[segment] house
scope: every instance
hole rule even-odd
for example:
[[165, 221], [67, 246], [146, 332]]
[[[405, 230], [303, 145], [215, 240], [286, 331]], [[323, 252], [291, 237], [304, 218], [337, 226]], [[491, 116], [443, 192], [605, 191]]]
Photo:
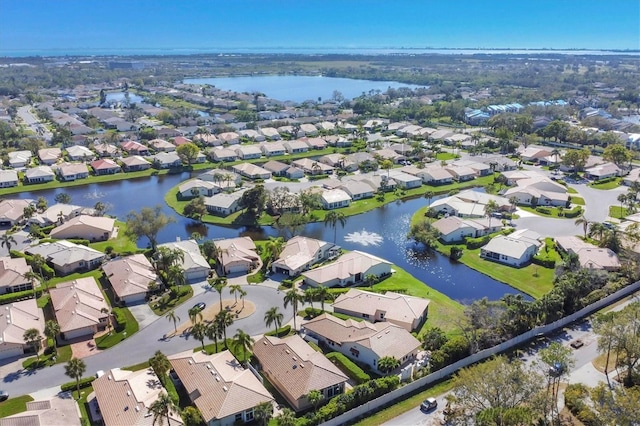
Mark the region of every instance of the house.
[[124, 157], [120, 160], [123, 164], [123, 170], [126, 172], [130, 172], [146, 170], [151, 167], [151, 163], [142, 157], [138, 155], [134, 155], [132, 156]]
[[75, 272], [88, 271], [98, 268], [105, 257], [105, 254], [89, 247], [72, 243], [64, 240], [53, 242], [47, 242], [25, 249], [25, 253], [32, 255], [37, 254], [41, 255], [46, 260], [48, 264], [52, 265], [57, 274], [62, 276], [71, 274]]
[[237, 155], [235, 151], [231, 149], [217, 147], [219, 148], [214, 148], [209, 151], [209, 155], [214, 161], [227, 162], [235, 161], [237, 159]]
[[101, 159], [93, 161], [90, 164], [94, 171], [95, 175], [106, 175], [113, 174], [117, 173], [121, 171], [121, 167], [115, 161], [111, 159], [105, 158], [106, 159]]
[[542, 244], [540, 241], [540, 236], [529, 230], [523, 229], [506, 236], [502, 235], [497, 236], [490, 240], [486, 245], [482, 247], [480, 255], [482, 258], [511, 266], [519, 267], [527, 264], [538, 251]]
[[533, 146], [529, 146], [526, 148], [522, 148], [518, 150], [520, 157], [523, 161], [536, 163], [540, 161], [539, 160], [552, 155], [552, 151], [542, 148]]
[[36, 224], [42, 227], [62, 223], [69, 219], [80, 215], [93, 213], [93, 209], [91, 209], [80, 206], [67, 204], [58, 203], [48, 207], [44, 212], [34, 214], [29, 220], [29, 224]]
[[412, 334], [405, 329], [390, 322], [371, 323], [366, 321], [359, 322], [353, 319], [343, 320], [329, 314], [325, 313], [303, 324], [301, 334], [306, 340], [315, 340], [330, 350], [334, 350], [341, 353], [351, 359], [369, 366], [374, 370], [378, 370], [378, 359], [385, 357], [392, 357], [399, 360], [401, 367], [415, 360], [421, 344]]
[[301, 169], [307, 174], [313, 175], [328, 174], [332, 174], [335, 168], [321, 162], [316, 161], [309, 158], [304, 158], [292, 161], [292, 165]]
[[56, 163], [62, 156], [62, 152], [60, 148], [55, 147], [53, 148], [46, 148], [38, 150], [38, 156], [40, 163], [45, 165], [50, 166]]
[[440, 166], [433, 166], [431, 167], [427, 167], [416, 173], [416, 175], [421, 177], [424, 183], [432, 185], [444, 185], [452, 183], [454, 178], [452, 174], [446, 169]]
[[347, 157], [339, 153], [329, 154], [323, 156], [318, 159], [319, 162], [327, 165], [332, 167], [339, 168], [346, 171], [351, 172], [357, 170], [358, 166], [347, 158]]
[[14, 187], [18, 185], [18, 174], [16, 170], [0, 170], [0, 188]]
[[56, 171], [61, 181], [73, 181], [86, 178], [89, 176], [89, 171], [85, 163], [63, 163], [56, 166]]
[[81, 426], [81, 422], [80, 415], [76, 401], [72, 398], [57, 395], [45, 400], [31, 401], [26, 403], [26, 411], [0, 418], [0, 426], [17, 426], [21, 425], [46, 426], [57, 426], [61, 425], [70, 426]]
[[486, 216], [485, 207], [490, 201], [494, 201], [497, 205], [500, 211], [512, 211], [513, 207], [507, 198], [482, 192], [471, 190], [465, 190], [453, 196], [442, 198], [434, 201], [429, 205], [435, 212], [452, 215], [460, 217], [473, 218], [480, 218]]
[[5, 227], [12, 226], [22, 221], [24, 217], [24, 209], [35, 202], [29, 198], [24, 200], [20, 199], [5, 199], [0, 201], [0, 226]]
[[307, 137], [300, 139], [302, 140], [311, 148], [309, 149], [321, 150], [326, 148], [327, 147], [327, 143], [324, 139], [316, 137], [314, 138], [308, 138]]
[[24, 183], [27, 184], [41, 183], [53, 181], [55, 177], [55, 173], [49, 166], [45, 165], [41, 165], [33, 168], [27, 169], [24, 173]]
[[517, 167], [516, 162], [511, 159], [504, 156], [487, 156], [489, 157], [484, 157], [479, 161], [485, 165], [489, 165], [491, 173], [495, 171], [502, 171], [500, 172], [509, 171], [514, 171]]
[[406, 159], [406, 156], [397, 153], [391, 149], [383, 148], [385, 149], [381, 149], [371, 152], [375, 157], [379, 157], [385, 160], [389, 160], [396, 164]]
[[237, 273], [247, 273], [260, 265], [260, 257], [256, 252], [256, 247], [253, 241], [250, 237], [239, 237], [230, 239], [216, 240], [214, 243], [220, 253], [219, 257], [221, 270], [225, 275]]
[[464, 241], [465, 238], [476, 238], [499, 231], [502, 227], [502, 223], [496, 219], [492, 221], [486, 218], [470, 219], [463, 219], [456, 216], [449, 216], [438, 220], [431, 225], [440, 232], [440, 239], [446, 243], [450, 243]]
[[85, 215], [79, 215], [54, 228], [50, 233], [50, 237], [56, 239], [84, 239], [92, 242], [105, 241], [111, 238], [115, 230], [115, 219], [109, 217], [105, 217]]
[[225, 132], [218, 135], [218, 139], [223, 140], [223, 144], [232, 145], [239, 144], [240, 142], [240, 136], [238, 133], [232, 132]]
[[199, 196], [211, 196], [217, 193], [221, 190], [220, 186], [216, 183], [199, 179], [192, 179], [180, 185], [178, 189], [178, 194], [181, 199], [190, 199], [195, 198]]
[[297, 167], [289, 167], [285, 172], [285, 176], [289, 179], [299, 179], [304, 178], [305, 174], [303, 170]]
[[246, 129], [244, 130], [240, 130], [239, 133], [242, 137], [249, 139], [255, 142], [261, 142], [266, 140], [265, 136], [257, 131], [252, 129]]
[[309, 149], [309, 145], [303, 141], [301, 140], [292, 140], [290, 141], [284, 142], [283, 145], [286, 151], [290, 154], [303, 153], [308, 151]]
[[24, 169], [28, 165], [29, 165], [31, 161], [32, 155], [31, 151], [25, 150], [20, 151], [15, 151], [7, 153], [9, 166], [14, 169]]
[[154, 167], [161, 169], [166, 169], [178, 167], [182, 166], [182, 161], [179, 155], [175, 152], [160, 152], [148, 158], [152, 159], [151, 160]]
[[358, 200], [368, 198], [372, 198], [374, 195], [374, 189], [368, 184], [362, 181], [346, 181], [338, 187], [344, 191], [350, 196], [352, 200]]
[[103, 264], [102, 269], [106, 278], [109, 282], [118, 301], [122, 302], [128, 305], [143, 303], [147, 295], [149, 288], [149, 284], [157, 282], [158, 278], [153, 267], [147, 258], [142, 254], [137, 254], [112, 260]]
[[461, 182], [472, 180], [476, 177], [476, 172], [472, 168], [464, 166], [454, 165], [448, 165], [443, 167], [447, 171], [451, 174], [456, 181]]
[[58, 283], [56, 287], [49, 290], [53, 312], [60, 327], [61, 337], [66, 340], [70, 340], [81, 337], [91, 336], [107, 327], [109, 317], [110, 307], [93, 277], [85, 277], [62, 283]]
[[273, 402], [273, 397], [251, 371], [243, 367], [228, 350], [210, 355], [205, 354], [200, 351], [194, 352], [190, 350], [167, 357], [171, 365], [171, 377], [185, 392], [191, 401], [198, 409], [202, 415], [204, 422], [207, 426], [232, 426], [256, 421], [255, 408], [260, 404]]
[[342, 136], [338, 135], [332, 135], [328, 136], [324, 136], [326, 137], [324, 138], [328, 145], [338, 147], [348, 147], [352, 146], [353, 142], [353, 141]]
[[337, 286], [344, 287], [350, 285], [364, 282], [366, 277], [371, 276], [378, 278], [391, 275], [391, 263], [383, 259], [377, 257], [370, 254], [354, 250], [340, 256], [336, 261], [302, 273], [306, 284], [316, 287], [322, 286], [329, 287], [333, 287]]
[[324, 191], [320, 193], [320, 200], [322, 204], [324, 209], [328, 210], [345, 207], [349, 206], [351, 202], [351, 198], [348, 193], [343, 190], [339, 189], [334, 189], [330, 190]]
[[[148, 410], [161, 395], [166, 394], [165, 389], [151, 367], [135, 371], [123, 370], [119, 368], [113, 368], [95, 379], [92, 383], [93, 391], [87, 398], [87, 403], [95, 408], [89, 411], [99, 414], [98, 418], [92, 420], [97, 424], [103, 424], [107, 426], [145, 426], [153, 424], [153, 417]], [[176, 412], [169, 409], [170, 424], [176, 426], [183, 426], [182, 417]], [[162, 417], [161, 425], [165, 424], [166, 418]]]
[[326, 400], [343, 393], [348, 377], [327, 358], [322, 353], [315, 350], [297, 334], [282, 339], [270, 336], [264, 336], [253, 345], [254, 356], [258, 361], [261, 371], [269, 381], [287, 401], [296, 412], [313, 407], [306, 396], [313, 390], [319, 391]]
[[465, 160], [455, 160], [450, 165], [470, 168], [478, 176], [486, 176], [492, 173], [491, 167], [487, 164], [481, 162]]
[[67, 156], [69, 160], [74, 161], [87, 161], [92, 159], [96, 156], [91, 150], [83, 146], [79, 145], [74, 145], [66, 148]]
[[314, 125], [309, 123], [304, 123], [306, 124], [301, 124], [299, 128], [298, 135], [299, 137], [308, 136], [313, 136], [318, 134], [318, 130], [317, 129]]
[[100, 158], [109, 157], [115, 157], [119, 153], [119, 149], [114, 145], [107, 143], [96, 143], [93, 148]]
[[191, 283], [205, 280], [209, 275], [210, 267], [207, 261], [203, 256], [200, 251], [198, 244], [196, 240], [191, 239], [189, 240], [179, 240], [175, 242], [165, 243], [158, 246], [173, 249], [179, 249], [184, 255], [180, 266], [183, 269], [186, 282]]
[[217, 184], [222, 188], [234, 188], [242, 182], [242, 178], [240, 175], [228, 170], [222, 169], [213, 169], [199, 175], [198, 178], [200, 180], [213, 182]]
[[547, 177], [543, 173], [533, 170], [507, 170], [500, 173], [506, 178], [506, 184], [510, 186], [516, 185], [519, 180], [523, 180]]
[[598, 165], [585, 169], [585, 178], [597, 181], [598, 180], [617, 177], [622, 175], [622, 170], [615, 164], [610, 162]]
[[258, 145], [241, 145], [236, 147], [234, 151], [240, 159], [246, 160], [251, 159], [259, 159], [262, 155], [262, 151]]
[[429, 300], [388, 291], [383, 294], [364, 291], [357, 289], [351, 289], [346, 293], [339, 295], [332, 304], [334, 312], [361, 318], [373, 323], [387, 321], [401, 327], [410, 332], [420, 327], [426, 319], [428, 312]]
[[335, 245], [331, 243], [317, 239], [300, 236], [295, 236], [287, 241], [278, 258], [272, 264], [271, 268], [274, 273], [283, 273], [292, 276], [297, 276], [303, 271], [310, 269], [315, 264], [327, 260], [339, 254], [339, 248]]
[[280, 134], [278, 133], [277, 129], [269, 127], [264, 127], [266, 128], [261, 128], [260, 131], [265, 138], [269, 140], [280, 140], [281, 138]]
[[259, 179], [263, 179], [263, 180], [271, 178], [271, 172], [263, 168], [251, 163], [242, 163], [232, 166], [232, 170], [240, 175], [252, 180]]
[[216, 215], [225, 217], [241, 209], [240, 202], [244, 191], [236, 191], [231, 193], [219, 193], [209, 197], [205, 197], [205, 205], [209, 213]]
[[286, 149], [282, 143], [270, 142], [272, 143], [264, 143], [260, 145], [260, 150], [261, 148], [262, 153], [265, 157], [278, 156], [284, 155], [286, 153]]
[[33, 270], [26, 262], [27, 261], [23, 258], [0, 257], [0, 294], [19, 292], [33, 289], [33, 282], [24, 276]]
[[582, 268], [601, 270], [605, 270], [611, 272], [620, 270], [621, 264], [617, 255], [611, 250], [607, 248], [601, 248], [583, 241], [583, 240], [574, 236], [555, 237], [555, 242], [557, 247], [567, 253], [573, 253], [577, 255]]
[[515, 198], [519, 204], [542, 206], [567, 206], [569, 201], [569, 196], [566, 187], [557, 183], [546, 177], [542, 176], [538, 176], [528, 179], [518, 179], [516, 182], [517, 187], [508, 189], [503, 195], [510, 199]]
[[632, 168], [628, 175], [623, 178], [622, 184], [626, 186], [630, 186], [634, 183], [632, 182], [636, 182], [640, 183], [640, 168]]
[[275, 160], [271, 160], [261, 165], [264, 169], [272, 173], [273, 176], [285, 176], [287, 171], [291, 166], [287, 164]]
[[140, 143], [135, 141], [126, 141], [121, 144], [121, 149], [129, 154], [129, 155], [148, 156], [150, 153], [148, 148]]
[[156, 138], [148, 142], [149, 147], [157, 153], [164, 152], [173, 152], [177, 149], [175, 145], [163, 139]]
[[26, 331], [32, 328], [37, 329], [43, 336], [45, 325], [45, 319], [42, 311], [37, 305], [36, 299], [30, 299], [11, 303], [2, 306], [2, 310], [3, 314], [0, 318], [0, 360], [14, 357], [18, 357], [33, 350], [25, 341], [23, 336]]
[[388, 175], [390, 179], [394, 180], [399, 188], [406, 189], [419, 188], [422, 184], [422, 178], [408, 174], [398, 170], [389, 170]]

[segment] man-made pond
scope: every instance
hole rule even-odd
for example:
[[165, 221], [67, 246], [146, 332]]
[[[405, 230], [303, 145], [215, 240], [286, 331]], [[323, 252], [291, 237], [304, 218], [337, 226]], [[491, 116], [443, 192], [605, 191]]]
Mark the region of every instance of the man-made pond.
[[184, 79], [185, 84], [208, 84], [224, 90], [239, 92], [258, 92], [263, 93], [270, 98], [285, 101], [303, 102], [307, 100], [315, 101], [319, 98], [326, 100], [331, 99], [334, 91], [339, 91], [347, 99], [352, 99], [364, 93], [378, 90], [384, 93], [389, 87], [394, 88], [407, 87], [413, 89], [425, 86], [413, 85], [390, 81], [377, 81], [317, 76], [279, 76], [204, 78]]
[[[411, 200], [398, 201], [366, 213], [348, 218], [344, 228], [337, 227], [336, 243], [348, 250], [362, 250], [392, 262], [435, 289], [458, 301], [468, 302], [485, 297], [496, 301], [505, 294], [521, 294], [518, 290], [458, 263], [451, 262], [447, 257], [434, 253], [430, 253], [406, 239], [411, 217], [416, 210], [425, 204], [423, 197]], [[189, 173], [182, 173], [83, 186], [18, 194], [14, 197], [36, 199], [43, 195], [52, 206], [56, 194], [64, 192], [70, 195], [72, 204], [93, 207], [98, 200], [111, 206], [107, 213], [123, 220], [128, 212], [160, 204], [165, 214], [175, 217], [176, 222], [166, 227], [158, 236], [159, 242], [173, 241], [178, 237], [184, 239], [196, 232], [208, 239], [227, 238], [246, 235], [256, 239], [265, 239], [271, 236], [280, 236], [279, 231], [271, 227], [230, 227], [202, 224], [178, 215], [164, 203], [164, 195], [173, 187], [189, 177]], [[300, 234], [328, 241], [334, 241], [334, 230], [323, 223], [310, 223]], [[138, 241], [139, 247], [149, 244], [145, 237]]]
[[111, 92], [106, 94], [106, 98], [107, 102], [115, 102], [122, 103], [126, 102], [128, 97], [128, 102], [131, 104], [138, 104], [143, 102], [143, 98], [140, 96], [133, 93], [127, 92]]

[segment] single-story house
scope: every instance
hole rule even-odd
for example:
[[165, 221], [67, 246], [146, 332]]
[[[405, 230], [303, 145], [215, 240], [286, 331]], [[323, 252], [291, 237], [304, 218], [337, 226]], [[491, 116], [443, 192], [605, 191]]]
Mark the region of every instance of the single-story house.
[[260, 131], [265, 138], [271, 140], [280, 140], [281, 138], [280, 134], [278, 133], [277, 129], [268, 127], [265, 127], [260, 129]]
[[348, 377], [338, 368], [321, 352], [316, 351], [298, 335], [293, 335], [282, 339], [270, 336], [266, 336], [257, 341], [253, 346], [253, 353], [259, 363], [260, 369], [269, 381], [287, 401], [296, 412], [313, 407], [307, 396], [312, 390], [319, 391], [326, 400], [343, 393]]
[[193, 404], [197, 407], [201, 414], [204, 422], [208, 426], [234, 426], [240, 424], [256, 422], [255, 408], [259, 405], [265, 403], [272, 403], [274, 398], [255, 375], [250, 370], [243, 367], [228, 350], [209, 355], [205, 354], [200, 351], [194, 352], [190, 350], [167, 357], [171, 365], [171, 377], [185, 392]]
[[316, 137], [310, 138], [305, 137], [300, 140], [303, 140], [311, 149], [320, 150], [324, 149], [327, 147], [327, 143], [324, 139]]
[[438, 220], [431, 225], [440, 232], [440, 239], [447, 243], [463, 241], [467, 237], [476, 238], [496, 232], [502, 228], [502, 223], [496, 219], [492, 221], [486, 218], [470, 219], [463, 219], [456, 216], [449, 216]]
[[151, 163], [142, 157], [138, 155], [131, 155], [133, 156], [124, 157], [120, 160], [123, 164], [123, 170], [126, 172], [130, 172], [146, 170], [151, 167]]
[[266, 139], [264, 135], [255, 130], [251, 129], [247, 129], [243, 130], [240, 130], [239, 133], [242, 137], [247, 138], [255, 142], [261, 142], [265, 140]]
[[38, 307], [35, 298], [7, 304], [2, 307], [3, 315], [0, 319], [0, 360], [9, 358], [18, 357], [33, 350], [25, 341], [23, 337], [25, 332], [30, 329], [35, 328], [43, 335], [45, 326], [45, 321], [43, 311]]
[[70, 204], [58, 203], [48, 207], [44, 212], [35, 214], [28, 220], [29, 224], [36, 224], [42, 227], [56, 224], [60, 224], [70, 219], [78, 216], [82, 214], [91, 214], [95, 212], [93, 209]]
[[85, 336], [91, 336], [107, 327], [109, 319], [110, 307], [93, 277], [85, 277], [70, 281], [64, 282], [49, 290], [52, 307], [57, 321], [60, 327], [61, 336], [65, 341]]
[[32, 255], [37, 254], [41, 255], [54, 269], [58, 275], [68, 275], [75, 272], [88, 271], [98, 268], [106, 254], [86, 246], [75, 244], [65, 240], [62, 240], [54, 242], [47, 242], [25, 249], [25, 253]]
[[291, 166], [287, 164], [274, 160], [270, 160], [263, 164], [262, 167], [270, 172], [275, 176], [285, 176], [286, 172]]
[[486, 176], [492, 173], [491, 167], [487, 164], [480, 162], [476, 161], [464, 160], [456, 160], [451, 163], [451, 165], [458, 166], [467, 167], [471, 169], [475, 172], [477, 176]]
[[108, 157], [115, 157], [119, 154], [119, 149], [115, 145], [107, 143], [96, 143], [93, 148], [100, 158]]
[[237, 160], [237, 155], [235, 151], [228, 148], [224, 148], [218, 147], [216, 148], [212, 148], [209, 152], [209, 156], [213, 161], [220, 162], [228, 162]]
[[428, 167], [421, 170], [415, 175], [422, 177], [423, 182], [427, 184], [436, 185], [442, 185], [449, 184], [453, 182], [453, 175], [449, 171], [444, 168], [440, 166], [434, 166], [432, 167]]
[[415, 360], [422, 344], [407, 330], [390, 322], [371, 323], [366, 321], [358, 321], [351, 319], [345, 321], [327, 313], [324, 313], [302, 325], [301, 335], [307, 340], [314, 340], [325, 346], [330, 350], [338, 351], [352, 360], [366, 364], [374, 370], [378, 370], [378, 362], [381, 357], [392, 357], [398, 360], [401, 367]]
[[72, 181], [89, 177], [89, 171], [85, 163], [65, 163], [55, 166], [60, 180], [65, 181]]
[[201, 253], [198, 244], [196, 240], [191, 239], [189, 240], [180, 240], [173, 242], [161, 244], [159, 247], [165, 247], [182, 251], [184, 256], [180, 266], [181, 266], [184, 272], [185, 280], [189, 283], [206, 280], [211, 269], [207, 261]]
[[67, 156], [69, 160], [74, 161], [87, 161], [95, 157], [95, 153], [86, 147], [79, 145], [74, 145], [66, 148]]
[[502, 235], [497, 236], [490, 240], [486, 245], [481, 248], [480, 256], [485, 259], [512, 266], [520, 267], [530, 262], [533, 256], [536, 255], [542, 244], [540, 241], [540, 236], [529, 230], [523, 229], [506, 236]]
[[158, 278], [155, 270], [147, 258], [142, 254], [137, 254], [112, 260], [103, 264], [102, 269], [106, 278], [109, 282], [118, 301], [124, 302], [125, 304], [130, 305], [144, 302], [149, 289], [149, 284], [157, 282]]
[[270, 143], [264, 143], [260, 145], [260, 149], [265, 157], [278, 156], [286, 154], [286, 149], [282, 143], [272, 142]]
[[26, 402], [26, 410], [0, 419], [0, 426], [34, 425], [35, 426], [55, 426], [59, 425], [72, 426], [81, 426], [81, 422], [80, 415], [76, 401], [68, 396], [56, 395], [48, 399]]
[[541, 159], [552, 155], [552, 151], [542, 148], [533, 146], [529, 146], [526, 148], [522, 148], [518, 151], [520, 155], [520, 157], [523, 161], [532, 162], [537, 162]]
[[5, 227], [15, 225], [24, 219], [24, 209], [35, 202], [29, 198], [24, 200], [20, 199], [5, 199], [0, 201], [0, 226]]
[[20, 151], [14, 151], [7, 154], [8, 158], [9, 166], [14, 169], [22, 169], [29, 165], [31, 161], [32, 155], [31, 151], [25, 150]]
[[27, 169], [24, 173], [24, 183], [27, 184], [41, 183], [53, 181], [55, 177], [55, 173], [49, 166], [45, 165], [41, 165], [33, 168]]
[[451, 165], [448, 165], [443, 168], [450, 173], [454, 178], [454, 180], [461, 182], [472, 180], [476, 177], [476, 172], [472, 168], [465, 166]]
[[237, 273], [247, 273], [260, 265], [260, 257], [256, 252], [256, 245], [250, 237], [239, 237], [230, 239], [216, 240], [214, 243], [220, 253], [219, 257], [221, 270], [225, 275]]
[[0, 294], [12, 293], [21, 291], [32, 290], [33, 288], [33, 284], [31, 280], [25, 277], [29, 272], [33, 272], [31, 266], [27, 264], [25, 259], [23, 258], [0, 257]]
[[[242, 182], [242, 177], [238, 174], [228, 170], [222, 169], [213, 169], [198, 175], [198, 179], [205, 181], [208, 181], [216, 183], [222, 187], [235, 187]], [[224, 183], [229, 183], [226, 185], [221, 185]]]
[[308, 123], [305, 123], [300, 125], [298, 133], [299, 138], [300, 137], [307, 136], [312, 135], [310, 136], [317, 135], [318, 131], [316, 127], [312, 124]]
[[598, 180], [610, 178], [617, 177], [622, 175], [622, 170], [615, 164], [610, 162], [598, 165], [585, 169], [585, 178], [593, 180]]
[[148, 142], [149, 147], [157, 153], [162, 152], [173, 152], [177, 149], [175, 145], [163, 139], [156, 138]]
[[332, 174], [334, 170], [334, 167], [328, 165], [318, 161], [313, 160], [309, 158], [305, 158], [292, 161], [292, 165], [301, 169], [306, 173], [312, 175], [328, 174]]
[[239, 144], [240, 142], [240, 136], [238, 133], [234, 132], [224, 132], [220, 134], [219, 133], [218, 138], [228, 145], [232, 145]]
[[205, 205], [209, 213], [220, 216], [227, 216], [240, 210], [240, 201], [244, 191], [237, 191], [230, 193], [225, 192], [216, 194], [210, 197], [205, 197]]
[[272, 264], [271, 268], [274, 273], [284, 273], [290, 276], [296, 276], [308, 269], [315, 264], [329, 259], [339, 254], [339, 248], [332, 243], [302, 236], [295, 236], [287, 241], [278, 258]]
[[113, 160], [106, 158], [93, 161], [90, 164], [94, 171], [95, 175], [104, 175], [113, 174], [117, 173], [121, 171], [121, 167]]
[[421, 326], [427, 317], [430, 300], [387, 291], [383, 294], [370, 292], [357, 289], [351, 289], [346, 293], [340, 294], [332, 304], [334, 312], [361, 318], [373, 323], [387, 321], [401, 327], [410, 332], [415, 330]]
[[328, 154], [323, 156], [318, 159], [318, 161], [327, 165], [347, 171], [352, 172], [358, 169], [358, 165], [351, 161], [343, 154], [336, 153], [334, 154]]
[[16, 170], [0, 170], [0, 188], [14, 187], [18, 185], [18, 174]]
[[331, 190], [323, 191], [320, 195], [320, 200], [322, 204], [324, 209], [328, 210], [332, 209], [345, 207], [349, 206], [351, 202], [351, 198], [348, 193], [343, 190], [339, 189], [333, 189]]
[[253, 180], [256, 179], [271, 179], [271, 172], [263, 168], [251, 163], [240, 163], [232, 167], [233, 171], [245, 177]]
[[182, 165], [182, 161], [179, 155], [175, 152], [161, 152], [149, 157], [155, 167], [161, 169], [166, 169], [175, 167], [179, 167]]
[[262, 155], [262, 151], [258, 145], [240, 145], [234, 149], [234, 150], [240, 160], [241, 159], [245, 160], [252, 159], [259, 159]]
[[634, 182], [640, 182], [640, 168], [633, 168], [623, 179], [622, 183], [627, 186], [631, 186]]
[[364, 282], [365, 278], [370, 275], [377, 277], [383, 277], [391, 274], [391, 263], [385, 260], [367, 253], [355, 250], [340, 256], [336, 261], [302, 273], [306, 284], [316, 287], [322, 286], [329, 287], [333, 287], [337, 286], [344, 287], [350, 285]]
[[115, 229], [115, 219], [108, 217], [104, 217], [85, 215], [79, 215], [54, 228], [50, 233], [50, 237], [56, 239], [85, 239], [91, 242], [105, 241], [111, 238]]
[[344, 181], [338, 188], [343, 190], [350, 196], [352, 200], [357, 200], [374, 197], [374, 189], [368, 184], [362, 181]]
[[293, 140], [285, 142], [284, 141], [283, 145], [287, 153], [291, 154], [307, 152], [309, 149], [309, 145], [303, 141], [299, 140]]
[[131, 155], [148, 156], [150, 153], [149, 148], [142, 144], [138, 142], [134, 141], [126, 141], [121, 144], [121, 149]]
[[388, 176], [396, 182], [398, 187], [404, 189], [408, 189], [417, 188], [422, 185], [422, 178], [415, 176], [399, 171], [393, 170], [389, 170]]
[[583, 240], [574, 236], [555, 237], [556, 246], [567, 253], [572, 253], [577, 254], [581, 267], [589, 269], [594, 269], [610, 271], [618, 271], [621, 267], [621, 263], [617, 255], [611, 250], [607, 248], [601, 248], [583, 241]]
[[55, 164], [62, 156], [62, 152], [60, 148], [55, 147], [51, 148], [45, 148], [38, 150], [38, 157], [41, 163], [49, 166]]
[[181, 199], [189, 199], [194, 198], [200, 196], [211, 196], [217, 193], [221, 190], [220, 186], [215, 183], [209, 181], [205, 181], [200, 179], [192, 179], [181, 184], [178, 189], [178, 193]]
[[294, 167], [289, 167], [285, 172], [285, 176], [289, 179], [299, 179], [304, 178], [305, 174], [303, 170], [297, 167], [293, 166]]

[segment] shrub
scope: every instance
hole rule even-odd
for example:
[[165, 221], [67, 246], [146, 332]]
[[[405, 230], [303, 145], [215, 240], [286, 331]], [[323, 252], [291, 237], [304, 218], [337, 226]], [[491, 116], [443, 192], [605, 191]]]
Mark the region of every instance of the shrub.
[[328, 178], [329, 176], [325, 174], [321, 174], [319, 175], [314, 175], [308, 176], [308, 180], [310, 181], [314, 181]]
[[366, 373], [358, 366], [344, 355], [340, 353], [336, 352], [332, 352], [326, 355], [326, 356], [331, 362], [335, 364], [346, 374], [353, 380], [357, 382], [358, 384], [366, 382], [370, 380], [370, 376]]
[[550, 209], [546, 207], [539, 206], [535, 208], [536, 211], [542, 214], [549, 215], [551, 214], [551, 209]]
[[284, 279], [281, 284], [283, 288], [286, 288], [291, 289], [293, 286], [293, 280], [288, 279]]
[[465, 242], [467, 249], [472, 250], [479, 248], [485, 245], [489, 242], [491, 238], [489, 235], [485, 235], [485, 236], [477, 238], [471, 238], [469, 237], [465, 238]]
[[116, 323], [114, 327], [116, 332], [120, 332], [124, 330], [126, 327], [127, 323], [127, 319], [125, 313], [121, 309], [115, 308], [114, 307], [113, 312]]
[[542, 266], [546, 268], [554, 268], [555, 266], [555, 260], [545, 255], [535, 255], [532, 259], [532, 263]]
[[583, 211], [581, 206], [577, 206], [572, 209], [564, 212], [565, 217], [568, 218], [575, 218], [581, 215], [582, 215]]
[[75, 244], [87, 246], [89, 245], [90, 241], [85, 239], [70, 239], [67, 241], [69, 241]]
[[317, 317], [318, 315], [322, 314], [323, 311], [321, 309], [317, 308], [306, 307], [305, 310], [306, 317], [313, 318]]
[[290, 333], [291, 329], [291, 325], [287, 325], [285, 326], [276, 330], [265, 333], [265, 335], [270, 336], [282, 337], [286, 336]]
[[[0, 295], [0, 305], [4, 304], [13, 303], [13, 302], [25, 299], [29, 299], [33, 297], [33, 290], [26, 290], [24, 291], [17, 292]], [[38, 289], [36, 292], [36, 297], [39, 297], [42, 293], [42, 289]]]
[[[64, 392], [76, 390], [77, 385], [75, 381], [71, 381], [73, 382], [68, 382], [62, 385], [61, 386], [61, 391]], [[81, 389], [90, 386], [91, 384], [95, 379], [95, 377], [91, 376], [92, 377], [87, 377], [80, 380], [79, 382], [79, 386]]]

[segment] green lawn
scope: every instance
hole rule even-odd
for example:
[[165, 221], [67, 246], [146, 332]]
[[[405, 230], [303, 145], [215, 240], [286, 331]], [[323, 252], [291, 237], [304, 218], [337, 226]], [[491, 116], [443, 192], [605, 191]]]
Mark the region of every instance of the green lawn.
[[26, 411], [26, 403], [33, 401], [32, 397], [28, 395], [24, 395], [18, 397], [12, 398], [0, 403], [0, 417], [5, 417], [16, 414]]
[[66, 345], [57, 348], [57, 353], [45, 354], [40, 355], [39, 360], [35, 356], [24, 360], [22, 364], [23, 368], [28, 369], [36, 369], [50, 366], [61, 363], [65, 363], [72, 358], [72, 350], [70, 345]]
[[135, 318], [127, 308], [120, 308], [114, 307], [114, 311], [118, 310], [122, 311], [126, 318], [126, 326], [124, 330], [117, 332], [112, 329], [110, 334], [106, 334], [96, 339], [97, 347], [102, 350], [112, 347], [126, 338], [131, 336], [139, 330], [139, 326]]
[[442, 161], [444, 160], [445, 161], [458, 158], [458, 155], [455, 155], [449, 152], [448, 152], [442, 151], [444, 152], [439, 152], [436, 157], [436, 160]]
[[159, 316], [163, 316], [165, 314], [169, 311], [180, 305], [193, 296], [193, 288], [188, 285], [181, 287], [179, 298], [171, 299], [168, 294], [163, 295], [160, 301], [155, 301], [149, 305], [154, 313]]
[[77, 402], [79, 408], [82, 424], [91, 425], [88, 406], [87, 401], [88, 396], [93, 392], [92, 384], [88, 386], [80, 389], [80, 394], [74, 389], [72, 393], [73, 397]]
[[577, 194], [578, 192], [577, 190], [572, 187], [567, 187], [567, 192], [570, 194]]
[[[569, 212], [577, 208], [582, 209], [581, 207], [577, 206], [571, 209], [562, 208], [547, 206], [539, 206], [548, 210], [549, 214], [539, 211], [534, 208], [527, 206], [519, 205], [518, 208], [537, 215], [543, 217], [562, 219], [568, 219], [575, 220], [575, 218], [580, 216], [580, 214], [574, 215], [571, 217], [566, 217], [567, 212]], [[584, 200], [579, 197], [576, 197], [582, 200], [582, 205], [584, 205]], [[579, 205], [580, 203], [574, 203]]]
[[573, 204], [584, 206], [585, 205], [585, 201], [584, 198], [577, 196], [570, 196], [570, 202]]
[[609, 216], [613, 218], [620, 219], [622, 219], [629, 215], [628, 209], [624, 207], [616, 206], [613, 205], [609, 207]]
[[106, 252], [107, 247], [111, 247], [115, 253], [135, 253], [139, 251], [135, 241], [131, 240], [126, 234], [127, 227], [125, 222], [116, 221], [115, 225], [118, 229], [118, 233], [117, 238], [101, 242], [93, 243], [89, 244], [89, 247], [102, 252]]
[[588, 184], [591, 187], [597, 189], [605, 190], [614, 189], [620, 186], [621, 182], [622, 182], [622, 178], [619, 177], [611, 181], [603, 183], [600, 183], [596, 181]]

